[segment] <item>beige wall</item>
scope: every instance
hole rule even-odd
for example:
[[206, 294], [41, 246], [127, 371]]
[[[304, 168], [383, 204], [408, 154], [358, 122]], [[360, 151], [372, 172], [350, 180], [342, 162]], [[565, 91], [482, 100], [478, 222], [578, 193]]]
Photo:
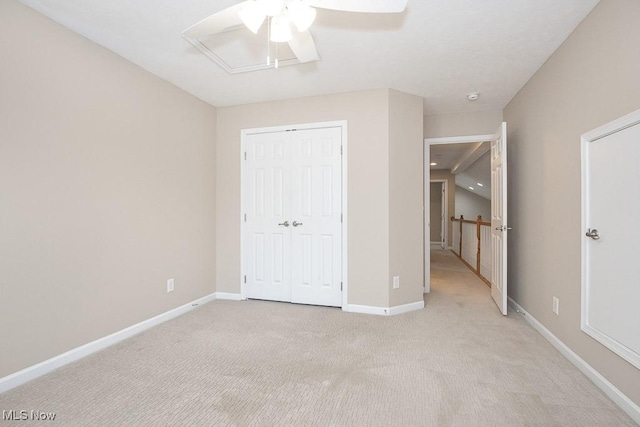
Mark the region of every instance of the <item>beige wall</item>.
[[[215, 109], [119, 57], [12, 0], [0, 1], [0, 204], [0, 343], [0, 378], [213, 292], [215, 276]], [[175, 278], [176, 291], [166, 294], [166, 279]]]
[[[389, 205], [391, 185], [396, 185], [396, 181], [390, 181], [390, 156], [389, 146], [390, 134], [390, 98], [396, 99], [396, 95], [385, 89], [295, 99], [222, 108], [218, 109], [217, 184], [217, 290], [223, 292], [240, 293], [240, 194], [240, 131], [244, 129], [294, 124], [344, 120], [348, 120], [348, 257], [349, 277], [348, 299], [350, 304], [389, 307], [390, 247], [390, 212]], [[406, 179], [397, 172], [399, 184]], [[405, 110], [413, 118], [413, 111]], [[405, 193], [413, 196], [413, 189]], [[422, 203], [420, 194], [416, 202]], [[399, 106], [408, 101], [398, 101]]]
[[[581, 243], [584, 231], [581, 227], [580, 134], [640, 108], [640, 56], [637, 42], [640, 38], [640, 2], [636, 0], [602, 0], [559, 49], [533, 77], [505, 109], [508, 133], [509, 183], [509, 225], [514, 227], [509, 239], [509, 294], [555, 335], [636, 403], [640, 405], [640, 371], [595, 341], [580, 330], [581, 277]], [[552, 296], [560, 298], [560, 316], [552, 314]]]
[[474, 135], [493, 134], [498, 128], [503, 119], [502, 109], [495, 111], [489, 111], [465, 113], [459, 113], [436, 115], [430, 115], [424, 116], [423, 129], [424, 127], [424, 138], [448, 137]]
[[465, 219], [475, 221], [480, 214], [482, 217], [483, 221], [487, 222], [491, 221], [491, 200], [487, 199], [460, 186], [456, 186], [455, 203], [455, 214], [454, 216], [458, 218], [463, 215]]
[[432, 170], [430, 172], [430, 180], [446, 179], [447, 181], [447, 220], [447, 247], [451, 247], [452, 243], [452, 223], [450, 217], [455, 215], [455, 197], [456, 193], [455, 176], [449, 172], [450, 170]]
[[[389, 213], [390, 259], [389, 285], [391, 289], [389, 306], [395, 306], [422, 301], [423, 297], [424, 282], [423, 209], [423, 139], [422, 134], [423, 98], [391, 90], [389, 94]], [[392, 289], [392, 276], [400, 276], [400, 289]]]

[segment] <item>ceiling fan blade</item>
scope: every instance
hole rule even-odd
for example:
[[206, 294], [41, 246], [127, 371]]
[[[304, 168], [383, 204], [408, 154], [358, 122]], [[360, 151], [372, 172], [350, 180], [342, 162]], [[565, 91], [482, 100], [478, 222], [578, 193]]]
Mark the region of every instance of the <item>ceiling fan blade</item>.
[[243, 23], [239, 17], [238, 12], [247, 6], [247, 4], [252, 1], [248, 0], [225, 9], [206, 18], [190, 27], [183, 32], [183, 36], [191, 38], [202, 38], [219, 33]]
[[316, 49], [315, 43], [309, 31], [300, 32], [294, 31], [292, 33], [292, 39], [288, 42], [289, 46], [300, 62], [302, 63], [319, 60], [320, 58]]
[[335, 10], [350, 12], [377, 13], [398, 13], [404, 11], [408, 0], [308, 0], [307, 4], [314, 7]]

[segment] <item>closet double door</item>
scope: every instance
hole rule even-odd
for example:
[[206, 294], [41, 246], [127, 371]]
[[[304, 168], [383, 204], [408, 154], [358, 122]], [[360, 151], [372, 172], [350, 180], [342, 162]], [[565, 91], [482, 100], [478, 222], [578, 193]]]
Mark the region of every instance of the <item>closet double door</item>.
[[329, 306], [342, 306], [342, 193], [342, 129], [338, 127], [248, 134], [244, 136], [243, 199], [244, 215], [243, 259], [244, 289], [247, 298]]

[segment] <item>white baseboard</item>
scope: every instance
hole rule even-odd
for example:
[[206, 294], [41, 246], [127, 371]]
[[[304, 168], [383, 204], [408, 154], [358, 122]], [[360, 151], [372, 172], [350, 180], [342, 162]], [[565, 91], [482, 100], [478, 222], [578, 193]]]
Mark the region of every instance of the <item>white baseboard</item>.
[[342, 310], [346, 312], [387, 316], [400, 314], [416, 310], [424, 309], [424, 301], [417, 302], [391, 307], [380, 307], [348, 304]]
[[420, 300], [422, 301], [391, 307], [389, 309], [389, 315], [394, 315], [406, 313], [411, 311], [420, 310], [424, 308], [424, 301]]
[[214, 293], [198, 299], [166, 312], [131, 326], [73, 349], [54, 357], [4, 377], [0, 379], [0, 394], [14, 388], [63, 366], [85, 357], [131, 337], [150, 328], [172, 319], [189, 311], [193, 310], [197, 306], [205, 304], [216, 299], [223, 299]]
[[616, 387], [567, 346], [549, 330], [532, 316], [517, 303], [513, 299], [509, 298], [509, 303], [515, 310], [523, 315], [524, 319], [546, 339], [567, 359], [583, 373], [615, 403], [637, 423], [640, 424], [640, 407], [632, 401]]
[[224, 300], [231, 300], [238, 301], [242, 300], [241, 295], [238, 293], [214, 292], [216, 293], [212, 294], [214, 295], [215, 299]]

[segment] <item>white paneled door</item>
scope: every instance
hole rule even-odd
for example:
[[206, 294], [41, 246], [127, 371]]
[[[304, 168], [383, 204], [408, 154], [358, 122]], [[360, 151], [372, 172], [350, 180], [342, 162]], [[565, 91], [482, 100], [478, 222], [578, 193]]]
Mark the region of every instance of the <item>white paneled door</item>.
[[249, 134], [245, 136], [244, 147], [246, 154], [243, 184], [245, 214], [244, 255], [246, 297], [251, 298], [330, 306], [342, 306], [342, 157], [342, 129], [338, 127]]
[[636, 245], [640, 240], [640, 230], [635, 221], [636, 212], [640, 209], [640, 193], [637, 188], [640, 177], [640, 110], [597, 129], [583, 136], [583, 252], [582, 329], [590, 335], [637, 367], [640, 368], [640, 291], [638, 281], [640, 270]]
[[507, 224], [507, 182], [506, 123], [503, 122], [492, 139], [491, 144], [491, 238], [492, 265], [491, 270], [491, 295], [503, 315], [507, 315], [507, 232], [509, 228]]

